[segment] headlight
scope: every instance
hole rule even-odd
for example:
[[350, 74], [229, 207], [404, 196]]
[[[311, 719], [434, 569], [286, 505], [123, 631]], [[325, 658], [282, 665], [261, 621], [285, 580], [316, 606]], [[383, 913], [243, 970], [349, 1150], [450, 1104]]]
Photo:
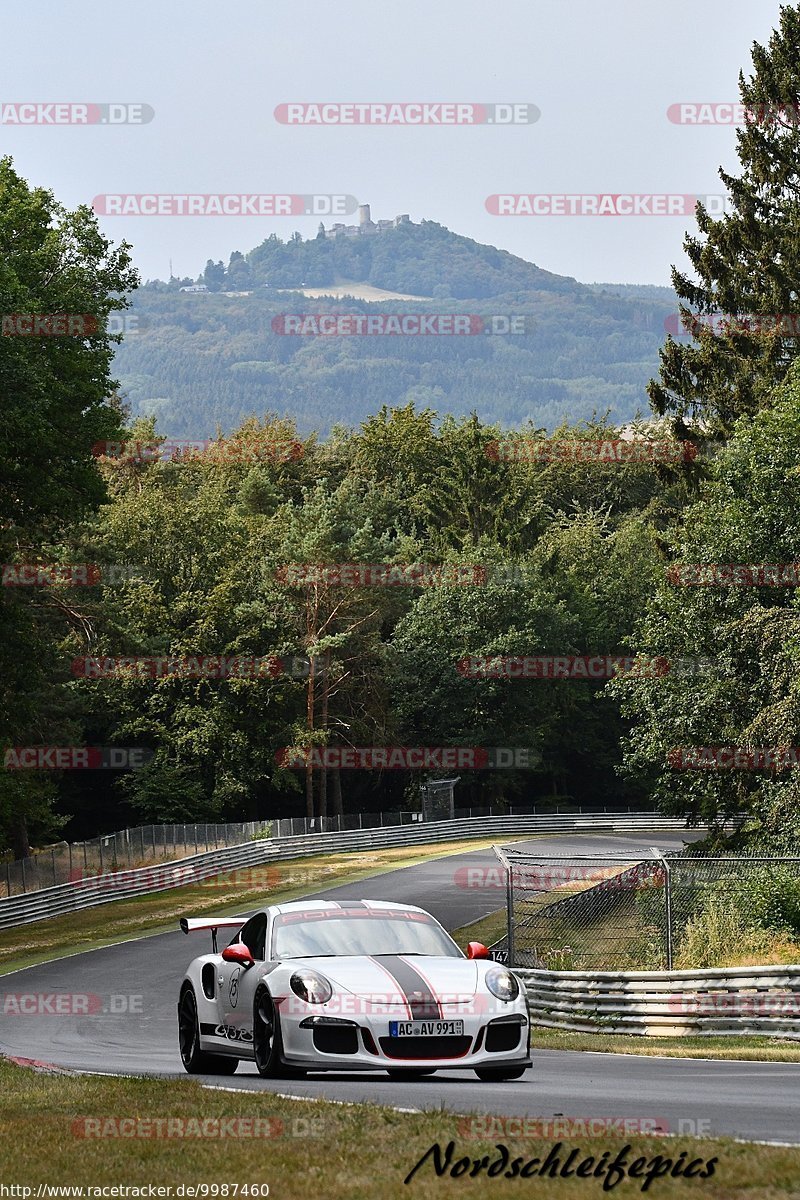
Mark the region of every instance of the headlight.
[[332, 997], [332, 986], [328, 980], [318, 972], [310, 969], [303, 969], [294, 973], [290, 980], [290, 986], [293, 992], [304, 1001], [311, 1004], [319, 1004], [327, 1002]]
[[489, 970], [484, 979], [490, 992], [497, 998], [504, 1001], [513, 1001], [519, 994], [519, 984], [515, 976], [504, 968], [496, 967]]

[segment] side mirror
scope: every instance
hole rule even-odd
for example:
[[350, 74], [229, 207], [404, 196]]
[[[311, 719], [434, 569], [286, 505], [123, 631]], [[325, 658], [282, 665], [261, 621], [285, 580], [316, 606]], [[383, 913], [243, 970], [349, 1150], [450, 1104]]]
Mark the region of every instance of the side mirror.
[[490, 959], [491, 955], [490, 950], [483, 944], [479, 942], [469, 942], [467, 948], [467, 959]]
[[237, 964], [247, 969], [255, 964], [255, 960], [249, 949], [243, 943], [235, 943], [224, 948], [221, 956], [224, 961]]

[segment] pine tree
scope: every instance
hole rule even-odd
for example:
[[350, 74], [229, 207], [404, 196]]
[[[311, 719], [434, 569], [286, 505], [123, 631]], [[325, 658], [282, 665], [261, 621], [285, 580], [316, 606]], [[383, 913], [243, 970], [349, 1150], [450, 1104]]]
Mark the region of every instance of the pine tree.
[[695, 279], [673, 267], [672, 276], [684, 325], [692, 334], [692, 342], [677, 342], [670, 336], [661, 352], [660, 380], [649, 383], [648, 391], [655, 413], [672, 417], [677, 437], [688, 437], [692, 421], [699, 422], [702, 437], [725, 437], [737, 417], [767, 407], [771, 390], [783, 380], [798, 351], [800, 296], [800, 5], [782, 6], [779, 25], [766, 48], [754, 43], [752, 78], [739, 77], [740, 95], [747, 117], [737, 134], [737, 153], [743, 169], [739, 176], [718, 172], [729, 194], [728, 211], [717, 220], [699, 203], [696, 212], [700, 236], [688, 234], [684, 245], [695, 273]]

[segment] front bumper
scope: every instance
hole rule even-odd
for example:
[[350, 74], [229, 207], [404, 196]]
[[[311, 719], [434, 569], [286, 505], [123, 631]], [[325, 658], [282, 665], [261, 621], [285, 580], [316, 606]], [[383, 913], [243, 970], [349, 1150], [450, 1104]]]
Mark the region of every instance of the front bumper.
[[464, 1019], [463, 1034], [438, 1037], [391, 1037], [388, 1019], [362, 1016], [351, 1018], [330, 1017], [317, 1012], [295, 1020], [282, 1019], [283, 1059], [289, 1065], [319, 1070], [384, 1071], [391, 1069], [460, 1070], [471, 1068], [500, 1068], [530, 1066], [530, 1027], [528, 1015], [515, 1010], [500, 1017]]

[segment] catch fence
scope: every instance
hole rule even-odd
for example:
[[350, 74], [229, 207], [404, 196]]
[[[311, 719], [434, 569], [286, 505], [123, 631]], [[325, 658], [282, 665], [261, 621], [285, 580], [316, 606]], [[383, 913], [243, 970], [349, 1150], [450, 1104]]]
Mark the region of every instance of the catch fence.
[[506, 873], [506, 933], [492, 948], [496, 956], [516, 966], [548, 971], [635, 970], [671, 970], [690, 954], [694, 960], [703, 953], [703, 940], [717, 929], [723, 939], [727, 922], [735, 929], [737, 914], [749, 912], [757, 925], [800, 941], [800, 857], [710, 856], [688, 851], [662, 854], [652, 847], [648, 853], [631, 849], [631, 854], [547, 856], [515, 849], [494, 847]]
[[[112, 872], [142, 867], [245, 844], [255, 840], [295, 837], [311, 833], [331, 833], [396, 827], [421, 822], [424, 816], [418, 810], [343, 814], [310, 820], [304, 817], [233, 823], [185, 823], [149, 825], [126, 829], [77, 843], [61, 842], [26, 858], [14, 860], [9, 851], [0, 862], [0, 897], [20, 895]], [[536, 806], [515, 806], [503, 808], [458, 808], [453, 813], [454, 819], [502, 815], [536, 815]], [[566, 812], [583, 813], [580, 807], [568, 806]], [[544, 815], [559, 815], [557, 806]]]

